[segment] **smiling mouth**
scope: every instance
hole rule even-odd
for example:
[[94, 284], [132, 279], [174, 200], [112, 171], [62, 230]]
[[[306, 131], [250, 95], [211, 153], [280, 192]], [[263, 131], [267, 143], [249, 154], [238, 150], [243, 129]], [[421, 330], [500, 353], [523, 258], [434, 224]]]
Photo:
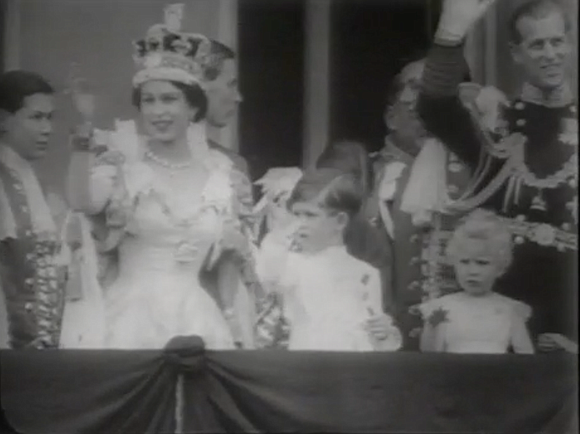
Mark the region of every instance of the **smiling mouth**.
[[171, 126], [172, 122], [170, 121], [163, 121], [161, 122], [153, 122], [152, 124], [156, 129], [161, 130], [166, 130]]
[[546, 65], [548, 66], [544, 66], [542, 69], [549, 74], [553, 74], [558, 73], [561, 71], [561, 66], [559, 65]]

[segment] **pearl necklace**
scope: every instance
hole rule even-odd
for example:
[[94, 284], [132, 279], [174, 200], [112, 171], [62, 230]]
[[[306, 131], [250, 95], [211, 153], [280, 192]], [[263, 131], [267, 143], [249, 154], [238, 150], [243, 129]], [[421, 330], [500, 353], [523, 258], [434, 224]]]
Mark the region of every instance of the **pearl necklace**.
[[161, 166], [172, 171], [176, 171], [181, 170], [188, 168], [192, 166], [192, 162], [188, 161], [180, 163], [172, 163], [158, 156], [150, 150], [145, 151], [145, 156], [160, 166]]

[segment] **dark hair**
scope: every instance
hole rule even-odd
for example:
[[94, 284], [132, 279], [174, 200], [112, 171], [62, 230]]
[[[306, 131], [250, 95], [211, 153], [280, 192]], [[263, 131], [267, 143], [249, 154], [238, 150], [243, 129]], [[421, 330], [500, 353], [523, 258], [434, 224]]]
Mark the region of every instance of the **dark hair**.
[[398, 99], [400, 94], [403, 90], [406, 84], [406, 83], [402, 74], [403, 70], [409, 65], [416, 62], [422, 61], [426, 58], [427, 54], [427, 50], [421, 49], [414, 52], [409, 56], [402, 59], [399, 64], [401, 65], [397, 73], [388, 86], [386, 106], [392, 106]]
[[360, 210], [364, 193], [356, 176], [334, 168], [321, 168], [308, 171], [301, 178], [293, 190], [287, 203], [289, 208], [298, 202], [306, 202], [319, 199], [320, 206], [330, 211], [347, 213], [352, 219]]
[[343, 140], [331, 143], [326, 147], [318, 158], [315, 165], [316, 168], [330, 168], [340, 170], [344, 173], [350, 173], [357, 177], [360, 181], [363, 192], [367, 195], [371, 193], [373, 179], [372, 166], [366, 146], [360, 142], [348, 140]]
[[4, 110], [10, 113], [15, 113], [23, 107], [25, 98], [32, 95], [39, 94], [45, 94], [50, 95], [54, 94], [54, 89], [43, 77], [38, 74], [32, 72], [20, 70], [13, 70], [0, 75], [0, 109]]
[[510, 42], [517, 44], [521, 42], [522, 35], [520, 33], [518, 26], [520, 20], [527, 17], [539, 19], [547, 16], [555, 12], [560, 13], [564, 21], [567, 33], [571, 27], [570, 21], [563, 7], [552, 0], [530, 0], [515, 8], [510, 17], [508, 26]]
[[[401, 68], [391, 82], [388, 89], [387, 95], [386, 108], [390, 107], [396, 103], [401, 93], [407, 84], [404, 80], [403, 74], [403, 70], [409, 65], [416, 62], [424, 61], [428, 54], [428, 50], [422, 49], [415, 52], [410, 56], [403, 59]], [[466, 61], [464, 61], [464, 75], [462, 81], [465, 82], [471, 82], [472, 80], [470, 69]]]
[[225, 60], [230, 59], [234, 59], [235, 55], [234, 51], [229, 47], [224, 44], [219, 42], [215, 40], [211, 40], [210, 52], [208, 65], [204, 70], [204, 78], [208, 81], [212, 81], [216, 79], [221, 73], [223, 69], [223, 65]]
[[[192, 108], [197, 108], [198, 110], [192, 122], [197, 122], [204, 119], [207, 113], [208, 103], [207, 97], [201, 87], [197, 85], [188, 85], [180, 82], [169, 80], [169, 82], [182, 91], [187, 102]], [[132, 103], [136, 108], [140, 109], [141, 105], [141, 86], [133, 87], [132, 96]]]

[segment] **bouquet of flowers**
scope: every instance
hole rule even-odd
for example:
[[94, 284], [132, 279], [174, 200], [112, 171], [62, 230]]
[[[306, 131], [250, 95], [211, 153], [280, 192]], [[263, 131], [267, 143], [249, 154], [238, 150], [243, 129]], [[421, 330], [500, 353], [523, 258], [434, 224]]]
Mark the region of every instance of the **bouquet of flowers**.
[[261, 302], [258, 309], [259, 314], [255, 328], [256, 344], [257, 348], [287, 348], [290, 332], [290, 326], [284, 315], [283, 310], [282, 299], [279, 293], [275, 292], [270, 292]]

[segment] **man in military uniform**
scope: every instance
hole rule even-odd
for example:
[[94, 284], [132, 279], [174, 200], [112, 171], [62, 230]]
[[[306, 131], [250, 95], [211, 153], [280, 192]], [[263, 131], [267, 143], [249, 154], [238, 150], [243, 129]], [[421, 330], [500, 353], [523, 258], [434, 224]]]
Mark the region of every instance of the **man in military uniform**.
[[[412, 177], [414, 163], [427, 140], [433, 140], [426, 131], [416, 113], [415, 108], [424, 66], [424, 58], [419, 57], [406, 65], [396, 77], [390, 87], [387, 108], [385, 112], [385, 122], [389, 132], [386, 138], [384, 148], [377, 155], [375, 161], [376, 184], [375, 193], [382, 222], [392, 241], [393, 253], [393, 290], [398, 319], [405, 336], [404, 348], [408, 350], [418, 350], [418, 337], [417, 333], [421, 326], [420, 317], [412, 312], [412, 307], [418, 304], [427, 297], [437, 296], [429, 293], [427, 285], [430, 278], [436, 278], [440, 273], [438, 267], [428, 261], [435, 239], [434, 234], [441, 234], [442, 227], [451, 228], [450, 222], [441, 222], [434, 214], [431, 218], [419, 219], [403, 206], [404, 197]], [[445, 152], [445, 161], [448, 193], [453, 199], [459, 195], [469, 178], [469, 173], [466, 168], [452, 153]]]
[[445, 0], [434, 44], [426, 63], [418, 109], [426, 127], [473, 169], [477, 169], [477, 186], [468, 199], [457, 205], [455, 212], [462, 212], [475, 207], [492, 209], [505, 218], [513, 230], [515, 243], [514, 262], [496, 290], [501, 293], [528, 303], [534, 311], [529, 324], [532, 335], [537, 338], [539, 349], [569, 348], [577, 338], [577, 156], [577, 121], [576, 106], [566, 79], [566, 65], [571, 53], [572, 45], [566, 14], [557, 3], [549, 0], [531, 0], [515, 10], [510, 22], [510, 44], [513, 60], [521, 68], [525, 82], [519, 96], [512, 102], [498, 98], [495, 102], [496, 121], [481, 122], [476, 105], [470, 110], [459, 102], [458, 87], [464, 69], [463, 42], [467, 33], [484, 14], [494, 0]]

